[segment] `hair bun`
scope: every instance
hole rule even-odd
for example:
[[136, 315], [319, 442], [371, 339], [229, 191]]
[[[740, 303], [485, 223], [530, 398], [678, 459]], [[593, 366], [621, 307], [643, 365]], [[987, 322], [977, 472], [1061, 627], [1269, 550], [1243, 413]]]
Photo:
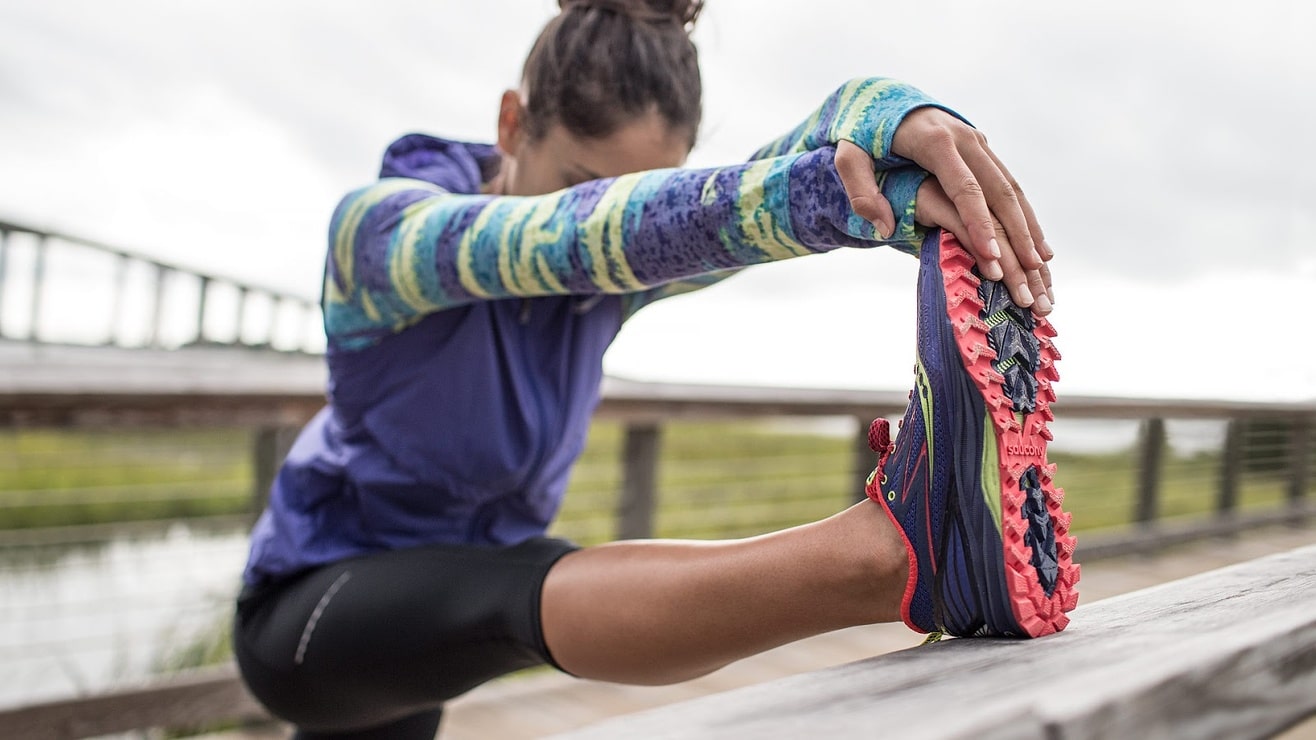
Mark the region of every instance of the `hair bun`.
[[562, 11], [596, 9], [611, 12], [638, 21], [652, 23], [674, 22], [688, 30], [692, 28], [704, 6], [704, 0], [559, 0], [559, 5]]

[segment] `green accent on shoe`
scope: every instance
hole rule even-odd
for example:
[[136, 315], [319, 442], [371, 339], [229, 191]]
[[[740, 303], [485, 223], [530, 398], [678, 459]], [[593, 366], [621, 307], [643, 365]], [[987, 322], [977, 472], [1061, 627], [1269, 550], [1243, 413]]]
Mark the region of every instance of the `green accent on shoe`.
[[[921, 360], [915, 364], [916, 376], [915, 388], [924, 410], [922, 416], [925, 429], [925, 439], [934, 439], [933, 422], [933, 396], [931, 383]], [[927, 451], [928, 458], [927, 463], [927, 469], [931, 470], [935, 469], [934, 451], [933, 446], [929, 445]]]
[[989, 315], [983, 319], [988, 326], [993, 328], [1008, 321], [1013, 320], [1007, 310], [1001, 310]]
[[1001, 500], [1001, 479], [997, 468], [999, 464], [997, 440], [990, 412], [984, 415], [984, 425], [982, 455], [982, 484], [984, 498], [998, 532], [1002, 525]]

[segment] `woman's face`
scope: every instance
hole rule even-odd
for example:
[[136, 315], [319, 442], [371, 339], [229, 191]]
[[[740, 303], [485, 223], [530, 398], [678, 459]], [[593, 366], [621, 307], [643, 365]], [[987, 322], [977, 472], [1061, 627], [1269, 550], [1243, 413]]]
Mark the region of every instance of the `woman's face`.
[[682, 166], [688, 154], [689, 132], [671, 129], [656, 110], [631, 120], [608, 136], [597, 138], [577, 137], [559, 124], [552, 125], [541, 138], [534, 140], [527, 136], [522, 125], [522, 109], [518, 94], [509, 90], [504, 96], [499, 121], [499, 147], [504, 154], [503, 169], [491, 188], [496, 192], [507, 195], [538, 195], [552, 192], [590, 180], [649, 170]]

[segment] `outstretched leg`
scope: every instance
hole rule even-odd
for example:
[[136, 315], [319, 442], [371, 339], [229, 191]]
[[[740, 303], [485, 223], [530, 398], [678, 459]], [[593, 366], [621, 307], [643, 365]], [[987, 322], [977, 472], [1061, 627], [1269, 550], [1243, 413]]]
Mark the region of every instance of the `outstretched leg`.
[[734, 661], [795, 640], [846, 627], [900, 619], [900, 603], [908, 573], [907, 553], [899, 535], [880, 507], [867, 500], [825, 520], [747, 539], [706, 542], [661, 540], [617, 542], [576, 551], [560, 559], [547, 574], [542, 594], [541, 613], [544, 639], [557, 665], [580, 677], [639, 684], [673, 683], [703, 675]]

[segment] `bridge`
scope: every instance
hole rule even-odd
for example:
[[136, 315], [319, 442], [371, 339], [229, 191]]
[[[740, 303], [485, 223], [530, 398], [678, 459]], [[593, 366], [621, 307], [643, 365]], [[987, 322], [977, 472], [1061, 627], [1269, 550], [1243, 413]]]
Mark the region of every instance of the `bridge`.
[[[294, 431], [323, 405], [324, 371], [313, 329], [319, 313], [313, 300], [222, 276], [199, 273], [108, 244], [0, 221], [0, 431], [237, 428], [251, 433], [253, 507], [257, 506]], [[1316, 555], [1299, 547], [1316, 510], [1309, 497], [1316, 403], [1262, 403], [1065, 396], [1054, 408], [1059, 423], [1121, 422], [1136, 425], [1127, 497], [1120, 498], [1119, 526], [1081, 533], [1077, 559], [1088, 565], [1256, 529], [1274, 541], [1276, 524], [1299, 534], [1292, 550], [1238, 569], [1091, 609], [1091, 625], [1124, 624], [1136, 614], [1170, 614], [1173, 624], [1196, 624], [1198, 606], [1216, 617], [1278, 610], [1275, 588], [1304, 593]], [[840, 420], [850, 436], [840, 488], [854, 494], [873, 463], [864, 432], [869, 419], [903, 412], [905, 392], [655, 384], [608, 378], [597, 419], [619, 427], [617, 493], [597, 515], [611, 520], [610, 536], [625, 538], [664, 534], [663, 498], [678, 495], [661, 473], [675, 427], [704, 421]], [[193, 726], [220, 719], [262, 717], [228, 666], [85, 697], [0, 710], [0, 736], [75, 737], [153, 726]], [[1268, 631], [1186, 663], [1160, 683], [1167, 697], [1190, 697], [1205, 666], [1250, 665], [1265, 691], [1221, 695], [1221, 701], [1257, 705], [1242, 729], [1199, 703], [1182, 702], [1221, 733], [1266, 736], [1316, 709], [1292, 693], [1311, 690], [1315, 625], [1294, 616], [1280, 632]], [[982, 666], [997, 681], [1015, 681], [1004, 653], [989, 658], [977, 648], [953, 646], [820, 673], [803, 719], [834, 715], [824, 693], [854, 710], [855, 726], [897, 706], [876, 701], [855, 709], [861, 698], [842, 688], [859, 677], [888, 672], [884, 666]], [[712, 702], [608, 726], [587, 737], [617, 731], [694, 738], [728, 726], [753, 729], [754, 708], [780, 703], [791, 688], [767, 687], [727, 700], [739, 710], [721, 713]], [[1170, 442], [1176, 423], [1209, 423], [1221, 427], [1219, 444], [1192, 461], [1181, 459]], [[1087, 675], [1100, 699], [1078, 714], [1093, 722], [1124, 701], [1093, 666]], [[1132, 659], [1147, 646], [1140, 635], [1122, 642], [1099, 629], [1084, 656], [1109, 648]], [[982, 698], [964, 717], [984, 732], [995, 727], [990, 702]], [[71, 321], [57, 312], [70, 291], [93, 322]], [[1093, 728], [1155, 727], [1148, 715], [1130, 710], [1128, 724], [1087, 724]], [[904, 690], [874, 677], [870, 688], [889, 700]], [[1192, 468], [1192, 503], [1185, 504], [1178, 474]], [[99, 287], [88, 287], [87, 264], [101, 264]], [[1210, 594], [1241, 593], [1240, 600], [1217, 606]], [[1070, 501], [1083, 500], [1082, 486], [1069, 484]], [[1290, 571], [1279, 581], [1267, 574], [1280, 566]], [[944, 725], [927, 729], [933, 735], [955, 734]], [[1041, 719], [1038, 733], [1055, 732]], [[1286, 644], [1287, 654], [1264, 647]], [[60, 271], [80, 264], [71, 278]]]

